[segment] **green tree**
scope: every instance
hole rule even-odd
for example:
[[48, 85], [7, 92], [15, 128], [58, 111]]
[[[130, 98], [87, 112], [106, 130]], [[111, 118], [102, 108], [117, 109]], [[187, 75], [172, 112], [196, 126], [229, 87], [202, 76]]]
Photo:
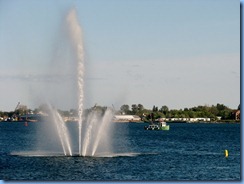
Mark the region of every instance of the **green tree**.
[[164, 113], [165, 115], [169, 110], [169, 108], [165, 105], [161, 107], [160, 112]]
[[188, 108], [184, 108], [184, 111], [189, 111], [189, 109]]
[[154, 104], [152, 111], [154, 112], [158, 112], [158, 106], [157, 108]]
[[215, 115], [216, 117], [218, 114], [218, 110], [216, 106], [212, 105], [209, 110], [211, 114]]
[[226, 106], [222, 104], [217, 104], [217, 110], [220, 111], [227, 109], [226, 108]]
[[120, 110], [126, 114], [130, 114], [130, 112], [129, 105], [125, 104], [121, 106], [120, 109]]
[[227, 120], [227, 119], [231, 119], [231, 112], [230, 111], [226, 109], [227, 110], [222, 110], [220, 113], [220, 117], [221, 115], [222, 119]]
[[144, 108], [142, 104], [138, 104], [137, 108], [138, 106], [138, 111], [142, 111]]
[[138, 110], [138, 106], [136, 104], [132, 104], [132, 108], [130, 109], [132, 109], [132, 113], [135, 114], [136, 114]]
[[158, 111], [159, 112], [155, 112], [155, 117], [156, 119], [161, 118], [165, 118], [165, 116], [162, 112]]
[[188, 111], [188, 114], [190, 118], [196, 118], [196, 115], [194, 111]]

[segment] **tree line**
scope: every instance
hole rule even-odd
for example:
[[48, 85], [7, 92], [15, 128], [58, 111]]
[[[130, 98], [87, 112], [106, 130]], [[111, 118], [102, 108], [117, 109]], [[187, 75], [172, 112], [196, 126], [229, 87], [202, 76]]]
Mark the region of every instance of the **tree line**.
[[[218, 104], [210, 106], [204, 105], [205, 106], [200, 105], [196, 107], [180, 109], [178, 110], [174, 109], [170, 109], [165, 105], [158, 107], [154, 105], [151, 109], [147, 109], [141, 104], [132, 104], [130, 108], [130, 106], [126, 104], [121, 106], [120, 109], [120, 113], [122, 114], [137, 115], [141, 117], [146, 117], [146, 119], [149, 119], [152, 113], [156, 119], [159, 118], [210, 118], [214, 121], [218, 119], [220, 116], [222, 120], [226, 120], [235, 119], [233, 113], [234, 110], [236, 110], [236, 109], [232, 109], [222, 104], [216, 103]], [[240, 111], [240, 104], [237, 109]]]
[[[143, 119], [147, 120], [151, 119], [152, 114], [155, 119], [160, 118], [211, 118], [212, 121], [216, 121], [221, 116], [221, 120], [228, 120], [235, 119], [234, 114], [233, 115], [234, 110], [240, 110], [240, 104], [236, 109], [232, 109], [222, 104], [216, 103], [218, 104], [210, 106], [204, 105], [205, 106], [200, 105], [195, 107], [180, 109], [179, 110], [175, 109], [170, 109], [165, 105], [158, 107], [154, 105], [151, 109], [147, 109], [141, 104], [133, 104], [130, 106], [126, 104], [122, 105], [119, 110], [114, 110], [116, 115], [117, 114], [137, 115]], [[32, 113], [36, 114], [41, 111], [48, 113], [47, 109], [48, 109], [46, 104], [42, 104], [37, 108], [33, 110], [29, 109], [25, 105], [25, 108], [21, 108], [14, 111], [8, 112], [4, 112], [0, 111], [0, 117], [12, 117]], [[78, 110], [74, 109], [70, 109], [69, 111], [65, 110], [57, 110], [63, 116], [69, 117], [70, 116], [78, 116]], [[102, 115], [108, 107], [94, 105], [96, 106], [84, 110], [84, 115], [88, 113], [93, 110], [100, 111]]]

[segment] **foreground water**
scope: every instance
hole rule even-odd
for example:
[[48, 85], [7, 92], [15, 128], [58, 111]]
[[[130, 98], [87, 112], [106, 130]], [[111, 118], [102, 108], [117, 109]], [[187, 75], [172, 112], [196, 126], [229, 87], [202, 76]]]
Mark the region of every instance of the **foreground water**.
[[[170, 124], [170, 131], [147, 131], [143, 129], [146, 124], [124, 123], [115, 123], [114, 134], [112, 143], [113, 153], [109, 153], [95, 157], [64, 157], [61, 153], [46, 154], [42, 152], [44, 150], [38, 150], [36, 145], [41, 136], [37, 136], [40, 124], [36, 123], [29, 123], [29, 126], [24, 126], [24, 123], [0, 123], [0, 179], [7, 180], [77, 180], [89, 180], [93, 181], [100, 180], [130, 180], [172, 180], [176, 181], [181, 180], [240, 180], [241, 171], [240, 170], [240, 124]], [[224, 151], [227, 148], [229, 152], [229, 157], [225, 158]], [[49, 144], [48, 139], [46, 144]]]

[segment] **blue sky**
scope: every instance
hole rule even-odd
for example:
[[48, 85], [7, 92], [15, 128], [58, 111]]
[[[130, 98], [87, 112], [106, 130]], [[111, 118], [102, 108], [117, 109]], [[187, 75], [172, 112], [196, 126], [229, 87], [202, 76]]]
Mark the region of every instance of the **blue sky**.
[[61, 109], [69, 109], [76, 106], [75, 91], [74, 83], [60, 77], [56, 84], [50, 82], [52, 75], [64, 75], [74, 70], [68, 38], [65, 34], [65, 17], [70, 9], [75, 8], [77, 12], [79, 21], [83, 31], [83, 38], [85, 50], [85, 106], [89, 107], [95, 104], [111, 106], [113, 103], [117, 109], [124, 104], [143, 104], [146, 108], [150, 108], [154, 105], [158, 106], [167, 105], [170, 109], [222, 103], [232, 108], [237, 108], [240, 102], [240, 2], [236, 0], [136, 0], [79, 0], [75, 1], [63, 0], [45, 0], [41, 1], [31, 0], [1, 0], [0, 5], [0, 92], [0, 110], [13, 110], [19, 101], [31, 108], [37, 107], [47, 99], [52, 99], [54, 104]]

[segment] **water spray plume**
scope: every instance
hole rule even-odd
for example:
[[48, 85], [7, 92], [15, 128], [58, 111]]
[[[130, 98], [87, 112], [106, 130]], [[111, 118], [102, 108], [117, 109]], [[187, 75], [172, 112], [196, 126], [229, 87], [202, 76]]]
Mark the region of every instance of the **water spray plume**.
[[82, 142], [81, 138], [82, 130], [82, 116], [83, 112], [84, 90], [83, 91], [84, 85], [84, 51], [82, 39], [82, 32], [77, 18], [77, 14], [75, 9], [73, 9], [68, 13], [67, 18], [66, 18], [69, 30], [69, 34], [71, 39], [72, 45], [74, 49], [76, 54], [77, 69], [77, 73], [78, 93], [78, 115], [79, 121], [78, 119], [79, 137], [79, 153], [81, 156], [82, 152], [82, 148], [81, 146]]

